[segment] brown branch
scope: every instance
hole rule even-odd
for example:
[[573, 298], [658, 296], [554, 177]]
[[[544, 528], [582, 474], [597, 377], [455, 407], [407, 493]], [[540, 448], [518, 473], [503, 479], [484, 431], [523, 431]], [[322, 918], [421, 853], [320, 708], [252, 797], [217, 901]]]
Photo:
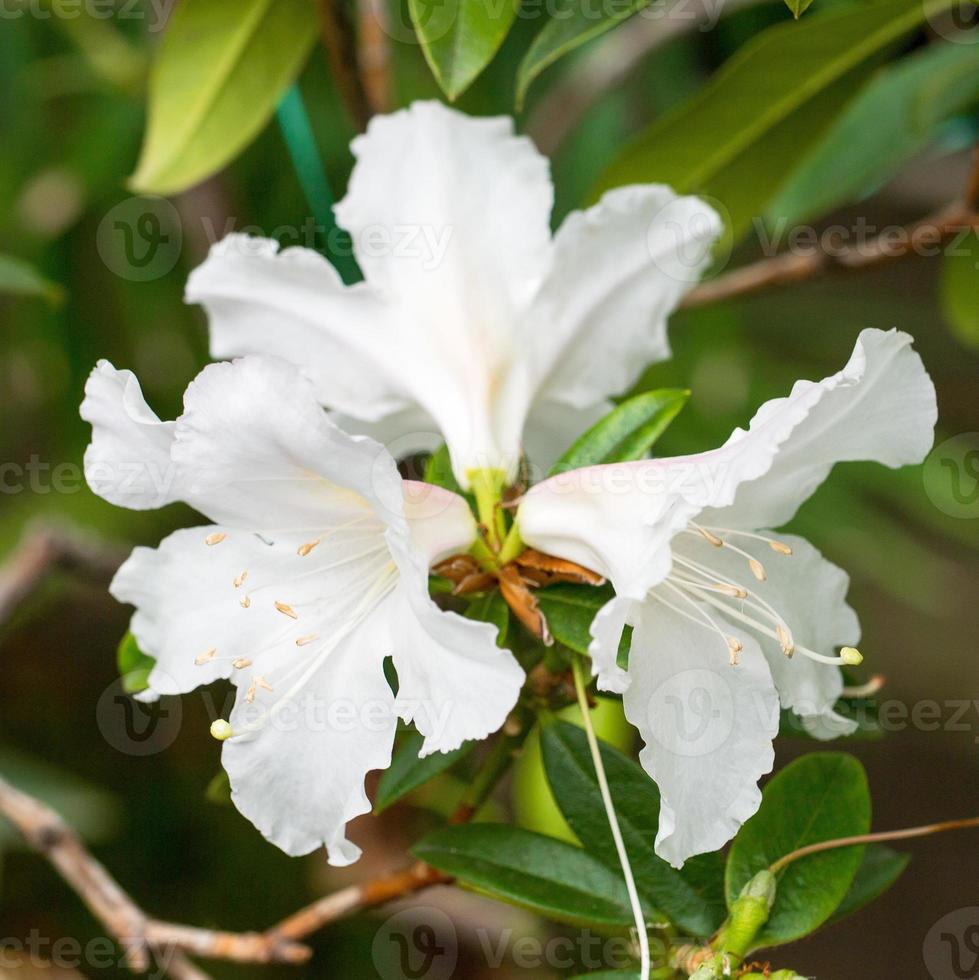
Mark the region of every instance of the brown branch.
[[205, 975], [189, 962], [183, 954], [245, 962], [298, 964], [306, 961], [312, 953], [309, 948], [281, 936], [200, 929], [150, 918], [121, 887], [105, 868], [86, 849], [78, 837], [52, 809], [37, 799], [17, 789], [0, 776], [0, 813], [10, 821], [33, 849], [47, 859], [123, 949], [126, 964], [133, 971], [146, 971], [151, 953], [155, 954], [161, 967], [178, 980], [201, 980]]
[[934, 215], [898, 230], [896, 234], [883, 234], [862, 245], [819, 250], [802, 253], [787, 253], [760, 260], [701, 284], [689, 293], [681, 304], [681, 308], [696, 308], [730, 299], [754, 294], [763, 290], [809, 280], [826, 273], [863, 271], [942, 246], [969, 229], [979, 228], [979, 212], [967, 203], [955, 203]]
[[364, 86], [359, 67], [357, 41], [350, 17], [341, 0], [318, 0], [317, 5], [320, 17], [322, 41], [337, 91], [358, 129], [364, 130], [372, 114], [370, 102]]
[[98, 582], [108, 583], [125, 556], [124, 552], [108, 546], [82, 531], [64, 525], [36, 524], [27, 529], [16, 547], [0, 568], [0, 624], [6, 622], [20, 603], [24, 602], [55, 571], [85, 571]]
[[391, 63], [389, 15], [386, 0], [358, 0], [357, 9], [359, 42], [357, 55], [360, 78], [368, 105], [372, 113], [384, 113], [391, 109]]

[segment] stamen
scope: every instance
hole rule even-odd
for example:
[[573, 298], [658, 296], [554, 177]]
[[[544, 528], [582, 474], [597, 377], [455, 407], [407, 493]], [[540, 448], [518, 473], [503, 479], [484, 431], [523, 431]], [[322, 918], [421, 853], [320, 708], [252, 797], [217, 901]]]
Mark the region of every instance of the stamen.
[[743, 649], [743, 645], [736, 637], [728, 636], [727, 641], [730, 651], [730, 662], [731, 666], [737, 666], [740, 658], [739, 656]]
[[793, 549], [788, 545], [781, 541], [753, 532], [743, 530], [717, 527], [709, 528], [709, 530], [725, 534], [734, 535], [750, 538], [761, 541], [767, 544], [771, 549], [780, 554], [788, 556], [793, 555]]
[[239, 657], [232, 661], [232, 666], [236, 669], [243, 669], [251, 666], [252, 662], [250, 659], [243, 657]]
[[251, 599], [248, 595], [244, 595], [239, 601], [241, 606], [246, 609], [250, 607], [251, 603]]
[[259, 675], [255, 679], [259, 687], [260, 687], [269, 692], [273, 692], [274, 688], [268, 683], [264, 676]]
[[210, 648], [210, 649], [196, 657], [194, 663], [199, 666], [207, 663], [214, 659], [217, 653], [216, 648]]
[[283, 602], [276, 600], [274, 603], [275, 608], [281, 613], [293, 619], [298, 620], [298, 616], [291, 606]]
[[716, 622], [707, 612], [700, 607], [687, 595], [669, 581], [664, 581], [664, 585], [669, 588], [695, 609], [695, 610], [707, 623], [701, 623], [716, 632], [729, 650], [731, 649], [731, 640], [734, 638], [726, 636]]
[[784, 654], [789, 658], [793, 656], [795, 647], [791, 636], [786, 628], [781, 623], [776, 626], [776, 636]]
[[712, 545], [715, 547], [720, 548], [724, 546], [724, 541], [719, 537], [706, 528], [691, 521], [690, 525]]
[[303, 647], [315, 641], [319, 635], [315, 633], [300, 637], [295, 640], [295, 645], [298, 647]]
[[758, 560], [751, 556], [748, 561], [749, 567], [752, 573], [758, 581], [765, 581], [767, 578], [767, 574], [762, 564]]
[[244, 569], [233, 581], [233, 585], [235, 589], [240, 588], [246, 580], [248, 576], [248, 571]]
[[257, 690], [257, 682], [253, 679], [246, 692], [246, 702], [251, 704], [255, 701]]
[[222, 532], [214, 532], [205, 537], [205, 544], [208, 546], [213, 546], [219, 544], [228, 536]]
[[306, 556], [321, 543], [321, 538], [317, 538], [309, 542], [302, 544], [297, 550], [298, 555], [302, 557]]
[[862, 664], [864, 657], [857, 648], [846, 646], [840, 650], [840, 658], [843, 664], [850, 666], [857, 666]]
[[880, 692], [886, 683], [886, 679], [884, 675], [878, 674], [872, 677], [869, 681], [862, 685], [846, 686], [842, 689], [841, 693], [843, 697], [857, 698], [866, 698], [871, 697]]
[[219, 741], [224, 741], [233, 736], [234, 733], [229, 722], [223, 719], [217, 719], [210, 725], [210, 733], [212, 737]]

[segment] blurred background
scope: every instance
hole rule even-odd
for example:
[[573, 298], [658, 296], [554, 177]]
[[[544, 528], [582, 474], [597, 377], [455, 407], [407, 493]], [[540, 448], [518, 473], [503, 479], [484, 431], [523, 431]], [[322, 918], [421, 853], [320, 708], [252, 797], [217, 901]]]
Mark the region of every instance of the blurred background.
[[[105, 562], [192, 520], [190, 512], [132, 513], [109, 506], [86, 490], [80, 464], [89, 433], [77, 414], [86, 375], [102, 356], [139, 374], [149, 404], [164, 418], [176, 417], [184, 387], [208, 360], [203, 314], [182, 302], [183, 282], [211, 243], [231, 230], [246, 230], [312, 245], [307, 207], [274, 121], [226, 171], [171, 199], [135, 197], [127, 189], [143, 133], [146, 72], [166, 18], [166, 4], [108, 3], [113, 16], [67, 15], [40, 3], [5, 6], [0, 33], [0, 252], [31, 264], [4, 268], [0, 300], [0, 533], [0, 583], [9, 582], [9, 559], [33, 528], [66, 527]], [[839, 468], [792, 525], [853, 575], [850, 599], [863, 620], [865, 662], [858, 680], [886, 675], [878, 706], [885, 733], [845, 744], [867, 765], [875, 802], [875, 830], [979, 814], [979, 604], [975, 599], [979, 532], [979, 349], [942, 311], [943, 265], [937, 258], [914, 257], [858, 275], [830, 277], [675, 316], [670, 330], [676, 357], [650, 371], [647, 382], [693, 388], [693, 400], [660, 444], [664, 454], [714, 447], [764, 399], [785, 392], [796, 378], [820, 378], [845, 363], [858, 330], [869, 326], [910, 331], [938, 387], [940, 412], [937, 449], [925, 467], [894, 472], [854, 465]], [[104, 578], [83, 568], [53, 574], [0, 624], [0, 773], [56, 806], [141, 905], [162, 918], [232, 929], [263, 928], [331, 889], [393, 866], [444, 805], [437, 787], [353, 828], [368, 855], [352, 870], [329, 870], [323, 858], [287, 859], [230, 807], [219, 777], [219, 747], [206, 733], [228, 693], [219, 689], [167, 703], [151, 721], [128, 705], [119, 685], [115, 653], [130, 613], [107, 596]], [[570, 135], [555, 130], [553, 92], [573, 92], [582, 59], [572, 58], [541, 83], [521, 121], [553, 153], [559, 217], [579, 204], [616, 146], [693, 90], [759, 27], [791, 16], [781, 2], [760, 2], [724, 17], [714, 30], [683, 33], [641, 58], [583, 114]], [[781, 958], [805, 975], [883, 980], [927, 976], [921, 949], [929, 930], [946, 913], [978, 904], [979, 838], [965, 834], [913, 842], [911, 867], [895, 888], [863, 913], [792, 948]], [[9, 944], [0, 977], [31, 976], [65, 936], [84, 947], [104, 932], [55, 873], [0, 824], [0, 945]], [[977, 116], [964, 111], [895, 175], [847, 210], [821, 219], [816, 229], [865, 220], [879, 227], [913, 221], [957, 197], [966, 181]], [[387, 910], [336, 925], [312, 938], [317, 957], [302, 968], [208, 965], [217, 977], [401, 978], [395, 946], [383, 941]], [[561, 931], [522, 912], [437, 888], [415, 900], [448, 913], [459, 942], [458, 978], [558, 977], [562, 971], [505, 962], [492, 970], [472, 931], [477, 924], [509, 936], [547, 937]], [[356, 129], [335, 95], [322, 49], [315, 48], [300, 82], [333, 187], [342, 190], [352, 161], [347, 146]], [[472, 113], [509, 113], [513, 104], [513, 67], [532, 38], [532, 26], [518, 20], [503, 52], [460, 103]], [[417, 46], [391, 44], [396, 101], [440, 96]], [[102, 950], [38, 975], [112, 977], [126, 973]], [[790, 736], [779, 740], [779, 765], [813, 746]], [[537, 805], [530, 765], [516, 804], [525, 814]], [[758, 240], [741, 245], [731, 264], [760, 255]], [[14, 951], [34, 933], [39, 957]], [[408, 24], [405, 10], [391, 9], [394, 23]], [[604, 39], [610, 64], [622, 51]], [[589, 67], [602, 59], [589, 47]]]

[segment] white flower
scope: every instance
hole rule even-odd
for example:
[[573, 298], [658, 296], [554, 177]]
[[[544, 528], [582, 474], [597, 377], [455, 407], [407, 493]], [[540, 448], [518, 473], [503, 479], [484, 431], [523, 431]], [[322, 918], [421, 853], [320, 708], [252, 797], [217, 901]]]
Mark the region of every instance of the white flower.
[[[220, 678], [230, 678], [238, 690], [230, 722], [214, 728], [226, 740], [222, 754], [237, 807], [272, 841], [293, 855], [326, 844], [332, 864], [351, 863], [360, 851], [345, 839], [345, 823], [371, 808], [363, 787], [366, 772], [388, 766], [398, 717], [413, 721], [425, 738], [423, 752], [447, 751], [497, 730], [515, 703], [524, 675], [510, 653], [497, 647], [494, 627], [439, 610], [428, 595], [428, 568], [446, 555], [468, 549], [476, 537], [475, 522], [464, 500], [439, 488], [403, 482], [387, 450], [365, 437], [347, 436], [325, 416], [310, 382], [282, 360], [250, 358], [207, 367], [186, 392], [184, 414], [175, 422], [161, 422], [147, 407], [134, 377], [102, 361], [88, 382], [82, 414], [94, 428], [84, 464], [94, 490], [116, 504], [143, 509], [183, 499], [215, 524], [175, 532], [158, 549], [136, 548], [110, 587], [114, 597], [137, 606], [131, 628], [141, 648], [157, 660], [150, 677], [150, 697], [186, 692]], [[397, 695], [384, 676], [384, 659], [391, 655], [397, 675]]]
[[[845, 602], [847, 576], [802, 539], [759, 530], [784, 525], [839, 461], [870, 459], [895, 467], [922, 460], [931, 446], [936, 415], [935, 389], [905, 333], [863, 331], [845, 369], [817, 383], [798, 381], [789, 396], [763, 404], [746, 431], [738, 428], [722, 448], [701, 455], [600, 466], [566, 473], [531, 488], [518, 510], [519, 530], [526, 543], [609, 576], [617, 595], [594, 619], [592, 653], [601, 688], [624, 692], [625, 713], [646, 741], [640, 758], [663, 794], [656, 852], [678, 866], [691, 855], [720, 848], [759, 806], [758, 778], [771, 769], [779, 703], [800, 715], [815, 734], [827, 737], [848, 727], [832, 710], [843, 686], [837, 663], [857, 661], [858, 621]], [[626, 672], [615, 661], [625, 624], [635, 626]]]
[[609, 192], [591, 209], [569, 215], [553, 238], [548, 227], [553, 195], [547, 162], [506, 118], [472, 118], [429, 101], [374, 120], [352, 146], [357, 159], [346, 197], [336, 207], [337, 222], [350, 232], [366, 282], [346, 288], [325, 258], [303, 247], [279, 251], [276, 242], [234, 234], [220, 242], [188, 281], [187, 300], [203, 304], [209, 316], [212, 355], [217, 358], [265, 352], [296, 362], [314, 381], [322, 403], [353, 419], [383, 425], [364, 429], [389, 444], [397, 438], [403, 449], [430, 448], [433, 424], [448, 443], [457, 480], [467, 489], [474, 470], [498, 471], [511, 483], [523, 448], [543, 466], [607, 410], [606, 399], [629, 388], [646, 365], [669, 356], [665, 320], [705, 265], [721, 224], [714, 211], [697, 198], [680, 198], [664, 186], [630, 186]]

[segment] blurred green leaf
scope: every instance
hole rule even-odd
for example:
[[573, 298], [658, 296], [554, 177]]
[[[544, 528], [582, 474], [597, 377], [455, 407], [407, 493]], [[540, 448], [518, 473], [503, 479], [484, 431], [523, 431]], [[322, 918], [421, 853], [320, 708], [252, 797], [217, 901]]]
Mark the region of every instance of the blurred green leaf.
[[757, 35], [733, 56], [697, 94], [648, 128], [601, 176], [598, 191], [625, 184], [655, 181], [669, 184], [680, 192], [716, 195], [724, 209], [734, 238], [742, 234], [854, 95], [860, 82], [884, 51], [912, 31], [928, 16], [950, 5], [950, 0], [884, 0], [816, 13], [802, 21], [779, 24]]
[[910, 862], [910, 855], [898, 853], [881, 844], [872, 844], [865, 848], [864, 857], [851, 887], [829, 921], [835, 922], [858, 911], [873, 901], [890, 888], [902, 874]]
[[408, 794], [436, 776], [446, 771], [471, 752], [477, 743], [473, 741], [464, 742], [460, 748], [448, 753], [435, 752], [424, 758], [418, 758], [424, 739], [419, 732], [412, 730], [405, 737], [393, 757], [390, 767], [382, 773], [378, 785], [374, 805], [374, 813], [381, 813]]
[[[640, 895], [693, 937], [708, 937], [721, 925], [725, 917], [723, 865], [712, 861], [713, 882], [701, 882], [707, 887], [697, 888], [686, 878], [689, 867], [701, 859], [694, 858], [679, 872], [655, 854], [653, 847], [658, 828], [660, 797], [655, 783], [637, 763], [605, 742], [600, 742], [600, 749], [623, 838]], [[545, 767], [551, 790], [568, 824], [587, 850], [615, 872], [620, 866], [617, 851], [608, 824], [586, 735], [582, 729], [567, 722], [553, 719], [541, 727], [541, 742]]]
[[979, 350], [979, 234], [974, 229], [964, 238], [955, 242], [945, 253], [942, 261], [940, 293], [943, 311], [957, 339], [965, 346], [974, 350]]
[[426, 462], [424, 473], [424, 482], [439, 486], [459, 494], [463, 493], [452, 469], [450, 455], [447, 447], [444, 443], [430, 456]]
[[536, 36], [517, 70], [516, 104], [518, 109], [522, 108], [528, 90], [533, 81], [548, 67], [567, 54], [622, 23], [649, 4], [652, 0], [631, 0], [623, 4], [602, 4], [598, 7], [586, 0], [561, 0], [554, 9], [545, 25]]
[[64, 292], [61, 286], [46, 279], [30, 264], [16, 257], [0, 253], [0, 294], [43, 298], [52, 306], [60, 305], [64, 298]]
[[[730, 849], [726, 871], [727, 905], [734, 903], [744, 885], [757, 873], [789, 853], [812, 843], [867, 833], [870, 827], [871, 805], [866, 776], [859, 760], [841, 753], [813, 753], [794, 761], [766, 784], [760, 810], [741, 828]], [[856, 846], [830, 850], [796, 860], [779, 873], [776, 899], [768, 921], [756, 938], [755, 948], [784, 944], [808, 935], [829, 919], [851, 888], [864, 856], [864, 848]]]
[[678, 389], [659, 389], [634, 396], [616, 407], [581, 436], [574, 443], [551, 468], [549, 475], [598, 464], [636, 460], [643, 458], [685, 405], [690, 395], [690, 391]]
[[205, 791], [205, 798], [212, 803], [223, 806], [232, 804], [232, 794], [230, 780], [227, 773], [221, 768], [215, 775], [209, 783]]
[[786, 4], [793, 15], [797, 20], [811, 5], [814, 0], [785, 0]]
[[864, 194], [897, 169], [901, 163], [924, 147], [942, 124], [979, 98], [979, 44], [936, 44], [908, 56], [879, 72], [847, 109], [772, 201], [769, 208], [770, 220], [791, 223], [825, 214], [840, 205]]
[[411, 850], [414, 856], [457, 878], [460, 883], [504, 902], [529, 909], [555, 921], [608, 927], [628, 926], [633, 921], [628, 897], [622, 877], [582, 850], [567, 843], [519, 828], [502, 824], [476, 824], [441, 828], [427, 836]]
[[132, 190], [142, 193], [172, 194], [194, 185], [226, 165], [252, 140], [269, 120], [283, 92], [299, 73], [318, 32], [315, 8], [305, 0], [244, 0], [232, 5], [219, 0], [195, 0], [177, 5], [151, 71], [148, 126], [139, 163], [129, 183]]
[[509, 607], [498, 588], [474, 599], [466, 610], [465, 614], [467, 618], [487, 622], [498, 627], [497, 645], [502, 648], [506, 645], [510, 621], [510, 612]]
[[438, 84], [450, 100], [454, 100], [466, 90], [496, 54], [514, 21], [518, 5], [516, 0], [408, 0], [408, 9], [426, 59]]
[[156, 661], [140, 649], [136, 640], [132, 633], [127, 631], [120, 643], [117, 650], [117, 665], [125, 693], [134, 694], [146, 690], [148, 686], [150, 673], [155, 665]]

